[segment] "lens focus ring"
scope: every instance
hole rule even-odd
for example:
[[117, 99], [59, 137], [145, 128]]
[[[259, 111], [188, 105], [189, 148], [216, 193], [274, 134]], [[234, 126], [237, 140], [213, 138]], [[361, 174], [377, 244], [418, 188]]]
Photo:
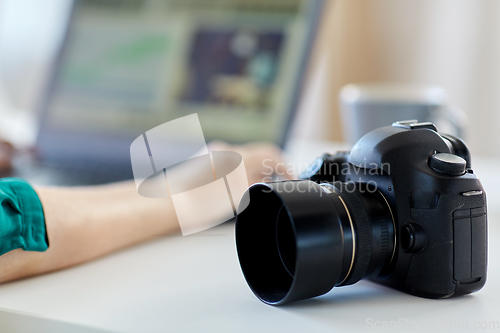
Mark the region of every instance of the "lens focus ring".
[[[345, 183], [337, 182], [330, 185], [344, 206], [351, 221], [353, 230], [353, 248], [352, 264], [350, 268], [344, 272], [336, 286], [340, 286], [353, 284], [364, 278], [371, 278], [379, 275], [391, 260], [394, 243], [394, 222], [389, 208], [387, 202], [383, 196], [376, 188], [360, 183], [355, 183], [351, 182]], [[349, 250], [345, 247], [344, 251]]]
[[339, 285], [348, 285], [353, 284], [360, 280], [368, 269], [371, 259], [373, 245], [372, 247], [373, 234], [368, 215], [354, 183], [336, 183], [335, 185], [339, 190], [343, 202], [346, 206], [353, 221], [356, 243], [355, 254], [353, 268], [349, 275], [345, 277]]

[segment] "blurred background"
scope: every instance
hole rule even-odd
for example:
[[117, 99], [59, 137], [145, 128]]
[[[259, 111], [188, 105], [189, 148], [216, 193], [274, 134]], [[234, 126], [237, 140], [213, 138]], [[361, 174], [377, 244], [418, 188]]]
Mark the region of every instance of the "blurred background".
[[[227, 105], [258, 109], [279, 108], [281, 91], [269, 93], [269, 87], [287, 79], [286, 74], [293, 61], [293, 54], [302, 52], [301, 47], [308, 46], [310, 50], [295, 118], [290, 134], [295, 139], [344, 141], [349, 130], [343, 123], [338, 97], [342, 87], [350, 83], [393, 82], [440, 86], [446, 93], [446, 102], [463, 110], [467, 117], [462, 119], [465, 139], [473, 154], [500, 157], [500, 139], [496, 126], [500, 125], [500, 64], [500, 24], [496, 14], [500, 11], [500, 2], [493, 0], [325, 0], [317, 22], [294, 18], [285, 25], [291, 31], [300, 29], [302, 24], [318, 24], [313, 44], [302, 43], [294, 49], [286, 35], [279, 32], [253, 32], [251, 39], [247, 34], [216, 36], [222, 48], [226, 47], [242, 57], [249, 50], [260, 55], [238, 63], [234, 70], [220, 69], [209, 93], [202, 83], [210, 79], [220, 62], [228, 63], [234, 60], [229, 55], [225, 58], [218, 53], [212, 57], [202, 50], [218, 32], [197, 29], [194, 33], [187, 51], [177, 56], [191, 60], [191, 65], [177, 82], [176, 99], [189, 106], [190, 112], [198, 111], [193, 105], [208, 100], [211, 107]], [[47, 89], [54, 63], [68, 27], [72, 0], [0, 0], [0, 108], [2, 112], [0, 131], [16, 144], [28, 146], [34, 142], [37, 123], [36, 113]], [[78, 64], [84, 64], [96, 50], [88, 42], [98, 38], [102, 46], [133, 35], [145, 26], [136, 19], [125, 19], [125, 25], [109, 27], [105, 34], [98, 32], [103, 22], [112, 21], [123, 4], [138, 9], [144, 1], [84, 1], [89, 10], [93, 6], [107, 6], [104, 12], [96, 11], [91, 20], [80, 23], [80, 43], [70, 49]], [[270, 22], [305, 11], [302, 1], [275, 1], [276, 8], [265, 7], [266, 14], [275, 13]], [[264, 131], [258, 132], [249, 115], [240, 131], [248, 129], [250, 139], [265, 139], [279, 141]], [[145, 84], [149, 84], [146, 76], [156, 71], [154, 61], [134, 72], [113, 74], [115, 82], [128, 75], [143, 75]], [[66, 77], [75, 80], [91, 80], [98, 68], [87, 70], [75, 67]], [[214, 109], [204, 121], [208, 130], [230, 117]], [[78, 94], [60, 101], [59, 106], [88, 104], [91, 95]], [[252, 73], [253, 85], [237, 74], [242, 65]], [[279, 74], [273, 71], [273, 62], [288, 57]], [[170, 48], [151, 39], [145, 48]], [[130, 61], [130, 55], [116, 54], [115, 62]], [[269, 130], [281, 127], [279, 117], [271, 117], [276, 123]], [[220, 138], [231, 140], [233, 134], [224, 133]], [[22, 128], [11, 124], [16, 121], [26, 125]], [[183, 29], [182, 26], [172, 24], [169, 29]], [[85, 121], [85, 114], [80, 110], [77, 116]], [[166, 15], [163, 22], [170, 22], [174, 17]], [[200, 5], [195, 1], [185, 1], [193, 6]], [[143, 125], [150, 128], [154, 121]]]
[[326, 112], [316, 116], [323, 122], [316, 121], [317, 131], [310, 131], [305, 135], [316, 135], [340, 141], [342, 131], [338, 107], [338, 92], [346, 83], [389, 81], [440, 85], [447, 91], [449, 101], [463, 110], [468, 116], [465, 139], [473, 154], [500, 156], [500, 148], [497, 127], [500, 123], [500, 69], [498, 60], [500, 49], [500, 24], [498, 18], [500, 3], [494, 0], [428, 0], [418, 1], [406, 0], [398, 1], [392, 0], [350, 1], [340, 0], [327, 3], [328, 9], [323, 20], [317, 45], [318, 51], [326, 63], [322, 65], [328, 73], [324, 78], [323, 91], [320, 95], [324, 101], [321, 110]]

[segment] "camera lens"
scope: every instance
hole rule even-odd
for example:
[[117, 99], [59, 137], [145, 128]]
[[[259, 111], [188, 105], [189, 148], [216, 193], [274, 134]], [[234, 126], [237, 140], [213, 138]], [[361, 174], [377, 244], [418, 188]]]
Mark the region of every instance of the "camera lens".
[[318, 184], [311, 181], [302, 180], [270, 183], [261, 183], [252, 185], [243, 196], [240, 207], [246, 207], [238, 213], [236, 224], [236, 243], [240, 265], [248, 285], [257, 297], [267, 304], [278, 305], [322, 295], [334, 287], [353, 284], [362, 279], [378, 276], [387, 269], [394, 255], [395, 238], [393, 217], [388, 203], [384, 197], [375, 187], [360, 183], [331, 183]]

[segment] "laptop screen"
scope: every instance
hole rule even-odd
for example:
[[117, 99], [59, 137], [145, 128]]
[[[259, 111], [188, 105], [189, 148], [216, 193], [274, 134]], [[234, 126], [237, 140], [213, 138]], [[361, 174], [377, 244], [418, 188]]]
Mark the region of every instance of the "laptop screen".
[[41, 138], [64, 135], [78, 136], [134, 138], [151, 128], [170, 120], [194, 113], [198, 114], [206, 139], [222, 139], [230, 142], [269, 141], [281, 144], [290, 123], [290, 118], [294, 111], [318, 12], [318, 2], [310, 0], [81, 0], [75, 4], [61, 55], [58, 61], [51, 89], [43, 106]]

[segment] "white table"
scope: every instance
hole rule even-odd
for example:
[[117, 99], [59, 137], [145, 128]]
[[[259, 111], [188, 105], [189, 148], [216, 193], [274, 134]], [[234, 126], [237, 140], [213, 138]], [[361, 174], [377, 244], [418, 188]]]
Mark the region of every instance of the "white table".
[[[489, 206], [489, 254], [488, 283], [479, 293], [462, 297], [443, 300], [432, 300], [415, 297], [366, 281], [347, 287], [335, 288], [324, 296], [283, 307], [272, 307], [259, 302], [248, 288], [239, 267], [234, 243], [234, 224], [227, 223], [201, 233], [185, 237], [171, 236], [157, 239], [80, 266], [46, 275], [0, 285], [0, 331], [28, 331], [47, 332], [84, 332], [105, 330], [123, 332], [308, 332], [336, 332], [374, 331], [373, 326], [392, 325], [402, 330], [414, 330], [419, 325], [427, 331], [457, 331], [456, 325], [469, 327], [460, 331], [473, 331], [474, 325], [493, 325], [497, 332], [500, 328], [500, 266], [496, 256], [500, 251], [500, 229], [497, 222], [500, 218], [500, 207], [496, 205], [500, 198], [500, 178], [497, 174], [499, 161], [475, 158], [472, 165], [487, 191]], [[322, 143], [296, 143], [290, 147], [292, 160], [307, 161], [324, 151], [332, 151], [338, 146]]]

